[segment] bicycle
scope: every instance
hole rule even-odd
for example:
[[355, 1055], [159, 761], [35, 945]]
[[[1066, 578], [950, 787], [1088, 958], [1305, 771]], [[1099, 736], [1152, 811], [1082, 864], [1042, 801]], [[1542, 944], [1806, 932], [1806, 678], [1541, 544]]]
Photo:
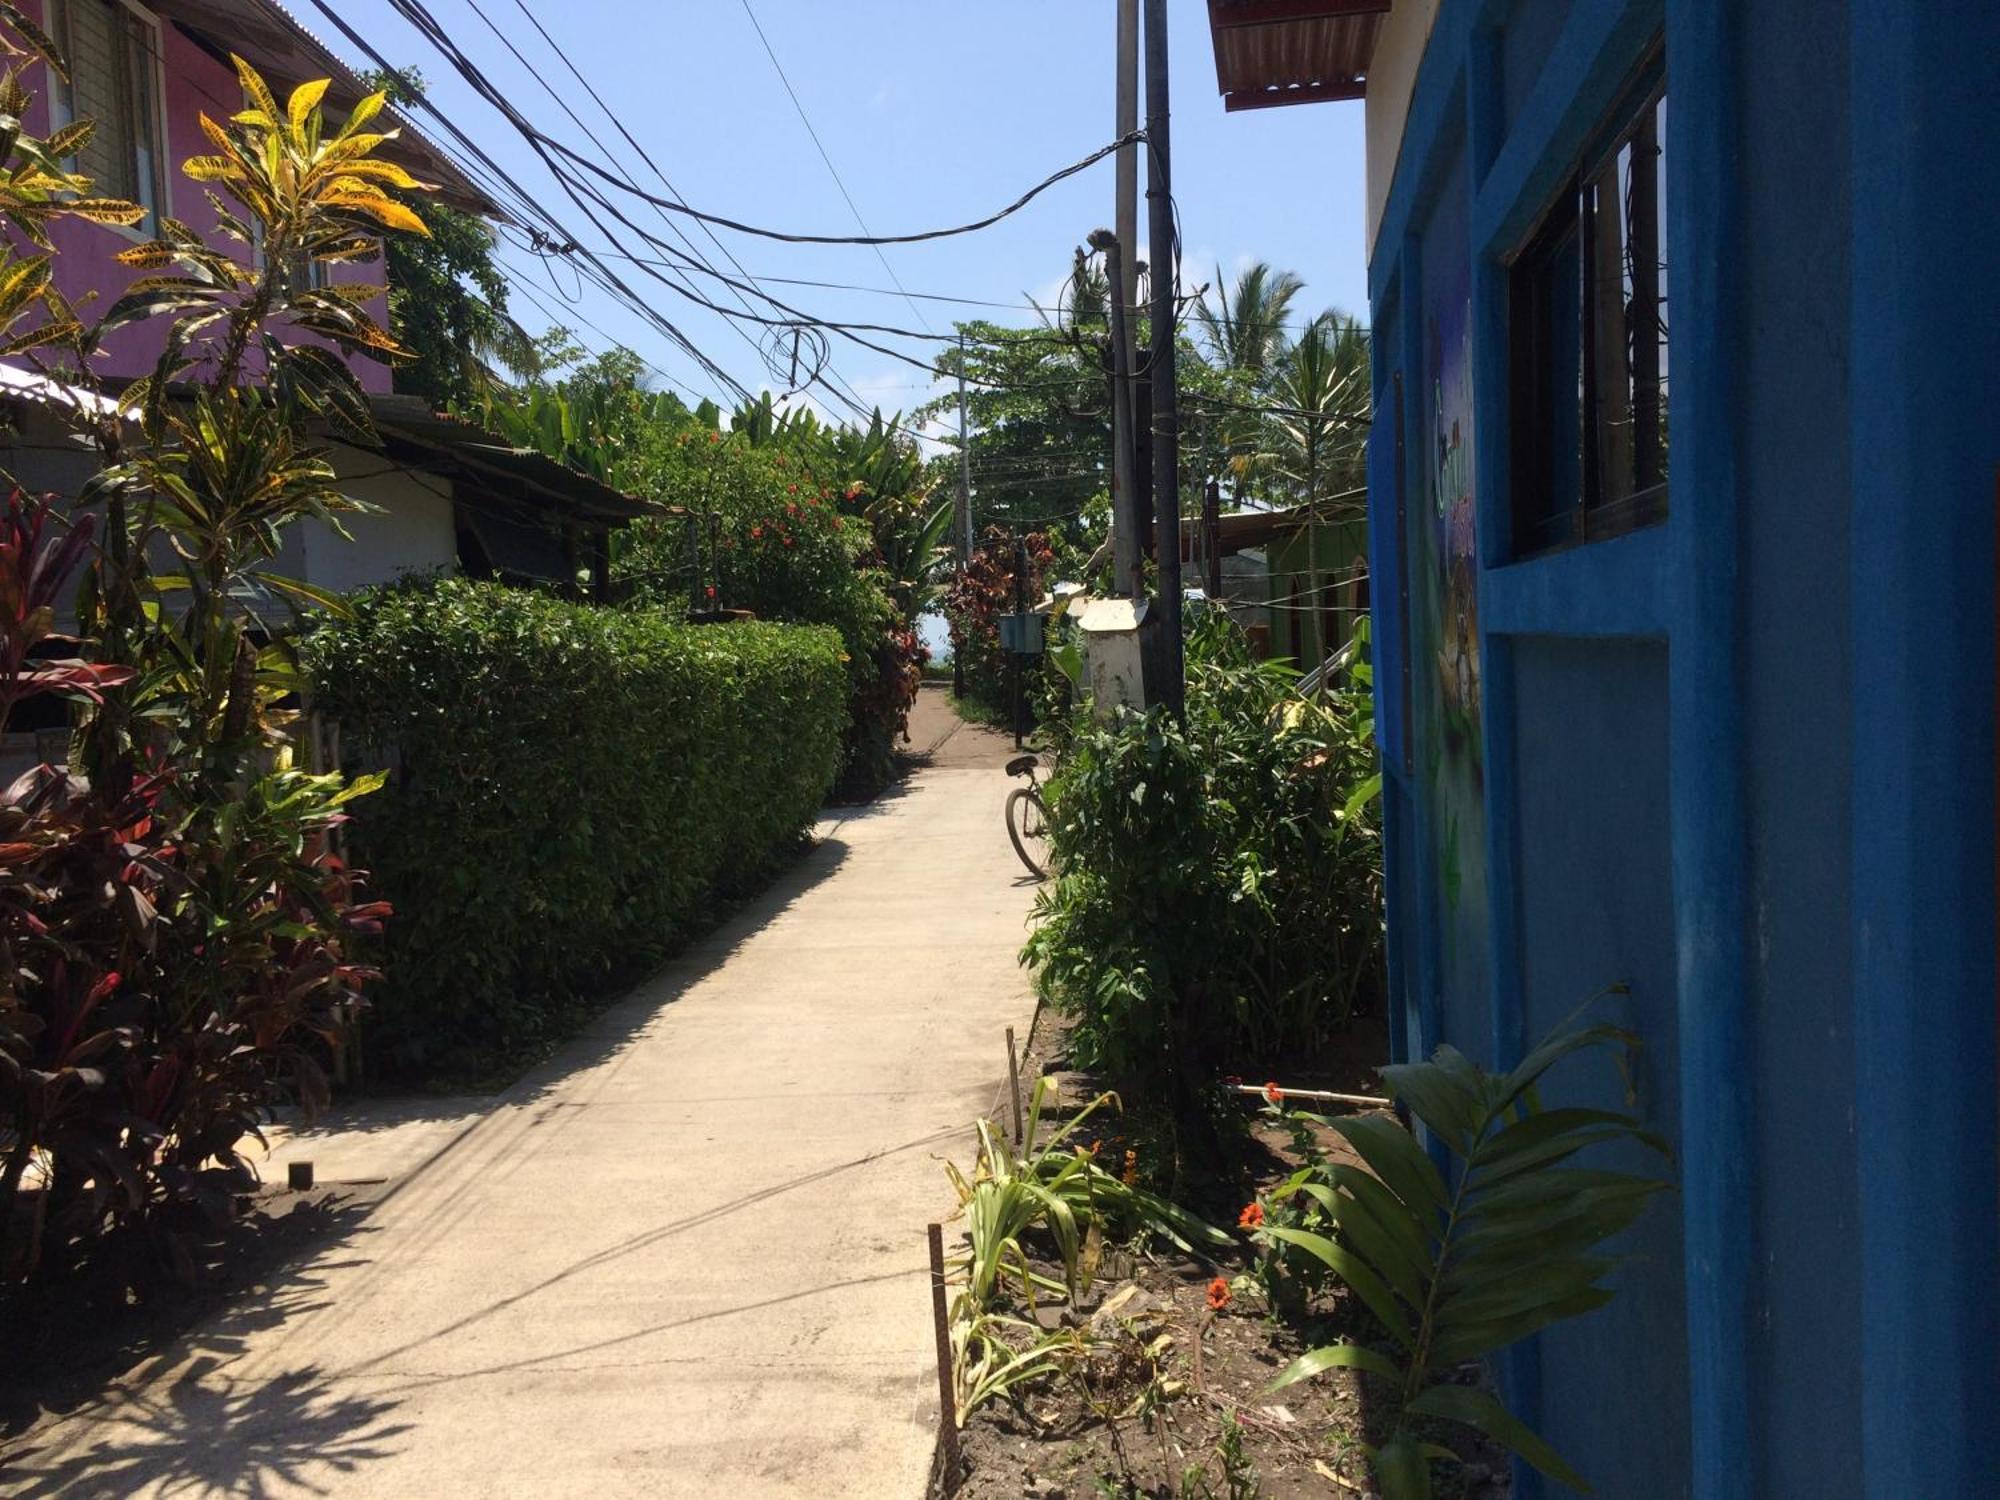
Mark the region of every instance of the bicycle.
[[1040, 795], [1036, 774], [1039, 767], [1038, 757], [1030, 754], [1017, 757], [1006, 764], [1009, 777], [1026, 776], [1028, 785], [1010, 790], [1005, 805], [1005, 819], [1010, 840], [1016, 853], [1032, 875], [1039, 879], [1047, 878], [1052, 861], [1049, 849], [1049, 818], [1047, 808]]

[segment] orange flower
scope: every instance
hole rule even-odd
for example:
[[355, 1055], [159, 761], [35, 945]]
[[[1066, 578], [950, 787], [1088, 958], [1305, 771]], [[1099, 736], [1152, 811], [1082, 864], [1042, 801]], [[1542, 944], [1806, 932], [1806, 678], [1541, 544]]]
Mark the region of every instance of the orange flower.
[[1283, 1092], [1275, 1082], [1270, 1082], [1265, 1086], [1264, 1093], [1266, 1098], [1273, 1106], [1282, 1105], [1284, 1098]]
[[760, 525], [753, 525], [750, 534], [753, 539], [760, 539], [764, 533], [764, 528]]
[[1254, 1201], [1244, 1208], [1239, 1216], [1239, 1228], [1254, 1229], [1262, 1226], [1265, 1218], [1265, 1212], [1261, 1202]]
[[1137, 1153], [1135, 1149], [1128, 1149], [1125, 1153], [1122, 1181], [1127, 1186], [1135, 1185], [1137, 1178]]
[[1209, 1282], [1206, 1292], [1207, 1305], [1211, 1311], [1220, 1312], [1228, 1306], [1231, 1300], [1231, 1293], [1227, 1281], [1219, 1276]]

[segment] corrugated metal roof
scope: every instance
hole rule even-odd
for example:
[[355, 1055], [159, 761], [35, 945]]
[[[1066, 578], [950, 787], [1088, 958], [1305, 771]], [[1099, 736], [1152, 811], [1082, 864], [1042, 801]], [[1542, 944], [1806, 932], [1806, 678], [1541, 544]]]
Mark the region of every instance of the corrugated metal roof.
[[1389, 9], [1389, 0], [1208, 0], [1219, 88], [1230, 111], [1334, 99], [1362, 98], [1383, 14]]
[[425, 462], [460, 466], [479, 481], [506, 483], [563, 513], [618, 525], [647, 513], [670, 513], [673, 509], [631, 496], [591, 476], [585, 475], [534, 449], [517, 447], [474, 423], [433, 411], [417, 396], [384, 394], [369, 397], [372, 420], [385, 447], [431, 455]]

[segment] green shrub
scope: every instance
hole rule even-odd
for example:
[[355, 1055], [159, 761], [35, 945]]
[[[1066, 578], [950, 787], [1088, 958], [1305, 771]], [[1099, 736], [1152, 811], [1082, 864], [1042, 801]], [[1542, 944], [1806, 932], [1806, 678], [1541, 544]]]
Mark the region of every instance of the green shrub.
[[397, 1072], [461, 1073], [545, 1040], [560, 1027], [564, 1005], [684, 939], [711, 893], [747, 887], [809, 823], [839, 766], [849, 683], [833, 630], [759, 623], [690, 627], [645, 610], [608, 610], [487, 584], [443, 579], [370, 592], [358, 598], [354, 619], [322, 627], [304, 646], [319, 707], [340, 724], [350, 757], [393, 765], [391, 782], [356, 821], [357, 855], [396, 910], [386, 935], [386, 982], [370, 1016], [370, 1063]]
[[1289, 667], [1250, 661], [1235, 627], [1218, 618], [1203, 623], [1190, 643], [1185, 723], [1157, 710], [1100, 724], [1078, 719], [1047, 791], [1057, 878], [1038, 899], [1039, 924], [1026, 949], [1042, 995], [1078, 1021], [1071, 1041], [1079, 1063], [1108, 1070], [1144, 1092], [1168, 1094], [1232, 1062], [1243, 1066], [1313, 1047], [1379, 989], [1382, 945], [1380, 846], [1369, 797], [1374, 766], [1367, 693], [1357, 687], [1312, 700], [1297, 694]]

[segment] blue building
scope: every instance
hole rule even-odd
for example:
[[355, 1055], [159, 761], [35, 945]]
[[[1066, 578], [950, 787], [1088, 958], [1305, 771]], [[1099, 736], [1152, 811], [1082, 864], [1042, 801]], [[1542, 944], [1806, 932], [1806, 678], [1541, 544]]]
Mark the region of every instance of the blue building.
[[1618, 1301], [1515, 1352], [1498, 1373], [1515, 1408], [1618, 1500], [1923, 1500], [2000, 1494], [2000, 1174], [1996, 1174], [1996, 516], [2000, 499], [2000, 2], [1967, 0], [1210, 0], [1219, 82], [1230, 108], [1365, 98], [1376, 402], [1369, 485], [1396, 1048], [1417, 1055], [1444, 1041], [1503, 1066], [1588, 997], [1644, 1036], [1639, 1108], [1676, 1143], [1679, 1192], [1629, 1236]]

